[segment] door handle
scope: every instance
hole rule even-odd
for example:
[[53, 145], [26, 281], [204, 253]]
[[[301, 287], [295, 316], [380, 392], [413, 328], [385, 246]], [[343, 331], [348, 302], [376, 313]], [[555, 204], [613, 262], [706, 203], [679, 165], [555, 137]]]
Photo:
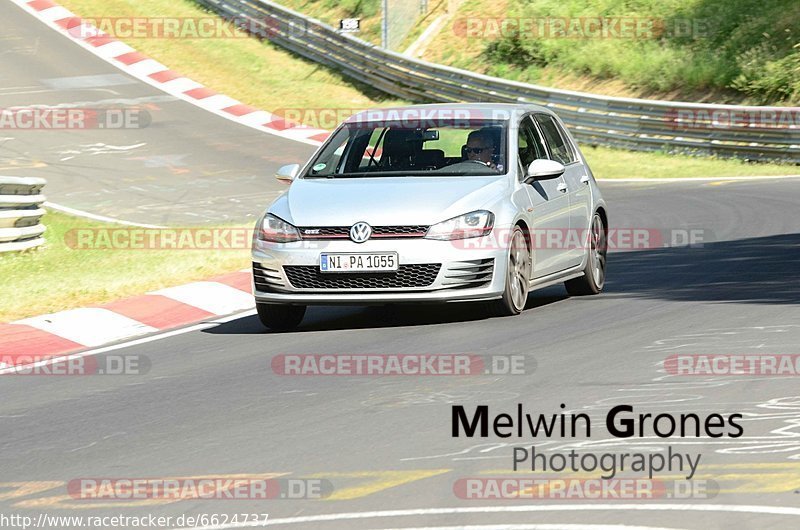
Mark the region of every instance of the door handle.
[[561, 192], [567, 192], [567, 185], [563, 182], [558, 185], [557, 190]]
[[589, 175], [585, 175], [581, 177], [580, 182], [584, 184], [589, 184], [590, 180], [588, 176]]

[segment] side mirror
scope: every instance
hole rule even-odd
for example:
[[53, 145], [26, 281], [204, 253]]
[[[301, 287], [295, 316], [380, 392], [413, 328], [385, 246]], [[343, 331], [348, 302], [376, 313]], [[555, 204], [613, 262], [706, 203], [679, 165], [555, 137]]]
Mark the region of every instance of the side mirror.
[[290, 184], [296, 177], [299, 172], [300, 168], [299, 164], [294, 164], [284, 165], [278, 169], [274, 177], [279, 181], [286, 184]]
[[546, 180], [558, 178], [564, 173], [566, 169], [564, 165], [556, 161], [543, 159], [536, 159], [527, 168], [526, 182], [531, 182], [535, 180]]

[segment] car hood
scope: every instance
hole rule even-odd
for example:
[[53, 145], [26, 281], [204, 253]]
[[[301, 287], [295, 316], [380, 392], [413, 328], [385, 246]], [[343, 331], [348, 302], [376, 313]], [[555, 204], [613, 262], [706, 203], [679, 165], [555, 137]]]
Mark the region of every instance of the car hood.
[[468, 212], [487, 207], [501, 195], [506, 185], [506, 176], [482, 177], [396, 177], [317, 179], [299, 179], [293, 182], [289, 190], [270, 207], [270, 212], [297, 226], [349, 226], [361, 220], [375, 226], [398, 225], [430, 225]]

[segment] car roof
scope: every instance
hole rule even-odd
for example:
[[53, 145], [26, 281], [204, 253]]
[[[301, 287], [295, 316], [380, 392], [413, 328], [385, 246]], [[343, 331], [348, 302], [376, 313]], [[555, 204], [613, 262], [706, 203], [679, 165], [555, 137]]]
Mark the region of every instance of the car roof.
[[529, 112], [540, 112], [554, 115], [552, 111], [542, 106], [531, 104], [487, 103], [445, 103], [441, 104], [427, 104], [392, 107], [378, 107], [358, 112], [344, 122], [364, 122], [418, 119], [423, 120], [432, 120], [453, 118], [468, 119], [479, 119], [514, 120]]

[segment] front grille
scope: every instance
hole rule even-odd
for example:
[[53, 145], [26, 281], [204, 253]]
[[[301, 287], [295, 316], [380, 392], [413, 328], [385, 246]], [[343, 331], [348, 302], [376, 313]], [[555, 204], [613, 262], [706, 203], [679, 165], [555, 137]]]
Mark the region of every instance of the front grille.
[[[422, 225], [409, 225], [407, 226], [380, 226], [372, 227], [372, 234], [371, 238], [419, 238], [424, 237], [429, 227]], [[303, 238], [308, 240], [319, 239], [342, 239], [349, 238], [350, 227], [298, 227]]]
[[373, 237], [422, 237], [427, 233], [429, 226], [411, 225], [413, 226], [395, 226], [373, 227]]
[[399, 266], [399, 270], [395, 272], [355, 273], [320, 273], [318, 266], [308, 266], [288, 265], [284, 266], [284, 270], [292, 286], [299, 289], [394, 289], [429, 287], [435, 280], [442, 264], [408, 264]]
[[280, 273], [278, 270], [268, 268], [260, 264], [253, 262], [253, 273], [254, 283], [257, 291], [264, 292], [271, 292], [285, 290], [285, 285]]
[[493, 276], [494, 264], [494, 259], [480, 259], [475, 260], [456, 262], [449, 264], [444, 276], [442, 285], [452, 289], [480, 287], [490, 282]]

